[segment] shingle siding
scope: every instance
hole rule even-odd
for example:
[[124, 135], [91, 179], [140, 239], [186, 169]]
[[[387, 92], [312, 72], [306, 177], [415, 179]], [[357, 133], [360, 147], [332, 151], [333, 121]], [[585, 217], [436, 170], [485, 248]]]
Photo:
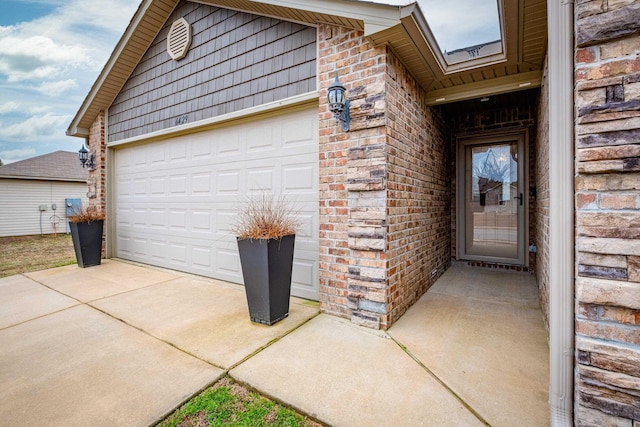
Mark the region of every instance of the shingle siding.
[[[316, 90], [316, 29], [295, 23], [184, 1], [177, 7], [122, 89], [109, 110], [109, 141], [115, 141], [225, 114]], [[192, 27], [192, 44], [185, 58], [179, 61], [172, 60], [166, 50], [166, 39], [171, 23], [183, 16]]]

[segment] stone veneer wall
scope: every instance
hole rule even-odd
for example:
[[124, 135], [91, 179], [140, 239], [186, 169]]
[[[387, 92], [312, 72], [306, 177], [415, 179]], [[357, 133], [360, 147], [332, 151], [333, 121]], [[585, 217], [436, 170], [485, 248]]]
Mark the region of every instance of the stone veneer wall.
[[640, 426], [640, 142], [640, 2], [625, 0], [593, 0], [576, 2], [576, 53], [575, 57], [576, 149], [576, 322], [575, 425]]
[[[362, 32], [322, 24], [319, 28], [320, 134], [320, 301], [323, 312], [349, 318], [354, 323], [374, 328], [387, 328], [407, 310], [448, 266], [450, 226], [449, 208], [450, 188], [448, 181], [447, 152], [443, 135], [444, 122], [439, 114], [425, 106], [423, 92], [404, 67], [385, 47], [373, 47], [363, 36]], [[326, 102], [326, 90], [333, 80], [337, 71], [347, 90], [351, 105], [351, 132], [342, 132], [329, 111]]]
[[549, 329], [549, 167], [549, 95], [547, 78], [548, 74], [546, 60], [538, 102], [538, 112], [534, 145], [535, 166], [533, 168], [536, 191], [535, 205], [533, 209], [533, 241], [538, 249], [535, 255], [535, 269], [536, 279], [539, 289], [539, 296], [547, 333]]
[[389, 322], [393, 323], [413, 305], [446, 270], [450, 266], [451, 236], [451, 176], [449, 167], [453, 151], [449, 143], [450, 139], [441, 109], [426, 107], [425, 93], [396, 57], [391, 52], [388, 56], [388, 72], [386, 86], [388, 125], [387, 158], [387, 248], [389, 297], [388, 302]]

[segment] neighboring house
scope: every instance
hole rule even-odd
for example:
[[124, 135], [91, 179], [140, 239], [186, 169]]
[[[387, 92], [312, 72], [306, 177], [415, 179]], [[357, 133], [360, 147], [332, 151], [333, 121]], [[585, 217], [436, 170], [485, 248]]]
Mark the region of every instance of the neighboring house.
[[74, 152], [57, 151], [51, 153], [5, 165], [0, 167], [0, 236], [15, 236], [60, 233], [66, 233], [68, 229], [65, 206], [65, 199], [80, 199], [87, 203], [87, 171], [83, 169], [78, 159], [78, 153]]
[[[467, 59], [449, 62], [437, 46], [420, 7], [333, 0], [144, 0], [66, 133], [85, 139], [97, 158], [95, 199], [109, 214], [106, 255], [242, 282], [235, 245], [227, 229], [241, 196], [259, 188], [290, 194], [301, 203], [306, 226], [297, 240], [293, 294], [318, 300], [323, 311], [369, 327], [386, 329], [401, 317], [454, 261], [536, 273], [542, 305], [549, 331], [551, 425], [640, 425], [640, 214], [640, 130], [640, 1], [579, 1], [501, 0], [501, 47], [483, 52], [477, 43]], [[491, 226], [487, 218], [472, 220], [484, 207], [472, 197], [479, 187], [468, 175], [489, 149], [508, 154], [515, 166], [492, 197], [515, 209], [506, 226], [494, 230], [493, 245], [473, 228]], [[352, 120], [349, 132], [343, 132], [328, 109], [327, 90], [337, 74], [348, 90]]]

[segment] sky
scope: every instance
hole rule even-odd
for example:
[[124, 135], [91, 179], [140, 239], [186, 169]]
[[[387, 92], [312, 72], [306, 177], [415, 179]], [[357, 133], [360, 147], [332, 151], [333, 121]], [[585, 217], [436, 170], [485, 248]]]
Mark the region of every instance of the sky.
[[[83, 143], [83, 139], [65, 136], [66, 130], [137, 9], [139, 0], [0, 0], [0, 160], [6, 164], [59, 150], [78, 151]], [[499, 38], [496, 0], [418, 0], [442, 50], [448, 51]], [[413, 2], [409, 0], [368, 0], [380, 3], [404, 5]]]
[[1, 0], [0, 5], [0, 159], [5, 164], [58, 150], [78, 151], [84, 140], [65, 136], [65, 131], [121, 36], [138, 6], [137, 0]]

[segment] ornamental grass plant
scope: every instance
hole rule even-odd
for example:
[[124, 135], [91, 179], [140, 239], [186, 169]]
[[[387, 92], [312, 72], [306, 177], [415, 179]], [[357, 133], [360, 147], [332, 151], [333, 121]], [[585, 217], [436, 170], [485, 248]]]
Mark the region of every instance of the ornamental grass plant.
[[90, 206], [86, 207], [83, 207], [73, 215], [68, 217], [68, 221], [74, 223], [88, 222], [95, 221], [104, 220], [105, 216], [104, 212], [95, 206]]
[[299, 211], [295, 207], [284, 195], [276, 196], [273, 194], [265, 192], [262, 192], [249, 196], [241, 205], [238, 210], [238, 216], [231, 230], [239, 239], [279, 239], [285, 236], [296, 234], [302, 224], [298, 218]]

